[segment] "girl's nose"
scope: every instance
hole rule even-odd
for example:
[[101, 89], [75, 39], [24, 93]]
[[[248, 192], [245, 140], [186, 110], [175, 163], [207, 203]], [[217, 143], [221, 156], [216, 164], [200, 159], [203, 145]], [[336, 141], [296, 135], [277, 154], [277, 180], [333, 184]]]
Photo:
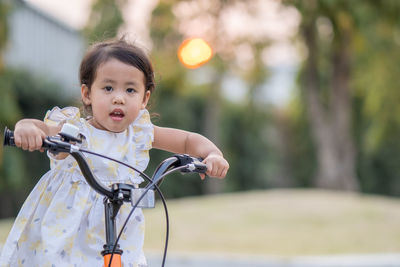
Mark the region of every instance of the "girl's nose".
[[119, 94], [116, 94], [113, 99], [113, 104], [124, 104], [125, 100], [124, 102], [124, 98]]

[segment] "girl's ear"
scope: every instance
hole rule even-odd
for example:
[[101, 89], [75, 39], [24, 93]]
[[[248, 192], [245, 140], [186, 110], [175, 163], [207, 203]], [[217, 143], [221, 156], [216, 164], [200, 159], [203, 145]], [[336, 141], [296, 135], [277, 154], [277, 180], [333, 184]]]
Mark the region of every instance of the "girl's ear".
[[90, 91], [86, 84], [82, 84], [81, 87], [81, 96], [82, 100], [85, 105], [89, 105], [91, 104]]
[[148, 102], [150, 98], [151, 92], [149, 90], [145, 90], [147, 91], [145, 92], [142, 104], [142, 108], [141, 106], [142, 109], [146, 108]]

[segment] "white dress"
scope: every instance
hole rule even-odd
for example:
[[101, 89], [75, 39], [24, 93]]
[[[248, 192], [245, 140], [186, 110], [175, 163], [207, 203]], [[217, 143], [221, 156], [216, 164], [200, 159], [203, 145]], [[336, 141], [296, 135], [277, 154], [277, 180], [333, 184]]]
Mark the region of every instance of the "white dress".
[[[51, 169], [43, 176], [30, 194], [21, 209], [3, 247], [0, 259], [0, 266], [58, 267], [103, 266], [103, 260], [100, 253], [105, 243], [105, 234], [103, 196], [96, 193], [85, 181], [73, 157], [69, 156], [63, 160], [57, 160], [49, 154]], [[84, 119], [80, 118], [79, 109], [72, 107], [61, 109], [56, 107], [46, 113], [45, 122], [49, 124], [57, 124], [61, 122], [71, 123], [79, 127], [81, 132], [87, 138], [81, 145], [86, 149], [121, 160], [137, 168], [142, 171], [146, 168], [153, 139], [153, 127], [147, 110], [142, 110], [135, 121], [122, 133], [113, 133], [97, 129], [92, 126]], [[122, 259], [124, 267], [147, 266], [143, 251], [144, 231], [144, 218], [141, 210], [137, 209], [132, 216], [121, 238], [119, 243], [123, 251]], [[126, 167], [105, 159], [87, 154], [88, 162], [94, 173], [105, 185], [120, 182], [125, 183], [138, 184], [144, 181], [137, 173]], [[125, 203], [120, 210], [117, 220], [117, 230], [118, 232], [131, 209], [130, 203]]]

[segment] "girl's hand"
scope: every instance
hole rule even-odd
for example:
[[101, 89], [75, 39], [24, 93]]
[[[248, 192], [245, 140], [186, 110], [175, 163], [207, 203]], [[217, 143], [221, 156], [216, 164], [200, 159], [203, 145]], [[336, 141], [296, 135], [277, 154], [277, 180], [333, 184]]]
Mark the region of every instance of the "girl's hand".
[[22, 149], [32, 151], [39, 150], [43, 151], [42, 146], [43, 140], [46, 136], [43, 130], [38, 127], [35, 123], [28, 119], [18, 121], [15, 127], [14, 134], [14, 141], [17, 147], [21, 147]]
[[207, 175], [211, 177], [219, 178], [221, 179], [225, 177], [229, 168], [229, 164], [228, 163], [222, 155], [210, 153], [203, 161], [203, 163], [207, 165], [207, 170], [206, 174], [202, 174], [200, 174], [201, 179], [204, 180], [206, 175]]

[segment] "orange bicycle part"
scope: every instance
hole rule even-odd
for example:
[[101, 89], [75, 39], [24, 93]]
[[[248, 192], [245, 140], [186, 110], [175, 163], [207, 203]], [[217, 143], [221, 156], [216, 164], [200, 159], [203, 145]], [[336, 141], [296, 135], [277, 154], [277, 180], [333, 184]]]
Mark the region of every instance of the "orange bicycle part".
[[[120, 267], [122, 266], [121, 261], [121, 255], [116, 253], [115, 253], [112, 258], [112, 260], [111, 267]], [[110, 259], [112, 254], [107, 254], [103, 256], [104, 258], [104, 267], [108, 267], [110, 262]]]

